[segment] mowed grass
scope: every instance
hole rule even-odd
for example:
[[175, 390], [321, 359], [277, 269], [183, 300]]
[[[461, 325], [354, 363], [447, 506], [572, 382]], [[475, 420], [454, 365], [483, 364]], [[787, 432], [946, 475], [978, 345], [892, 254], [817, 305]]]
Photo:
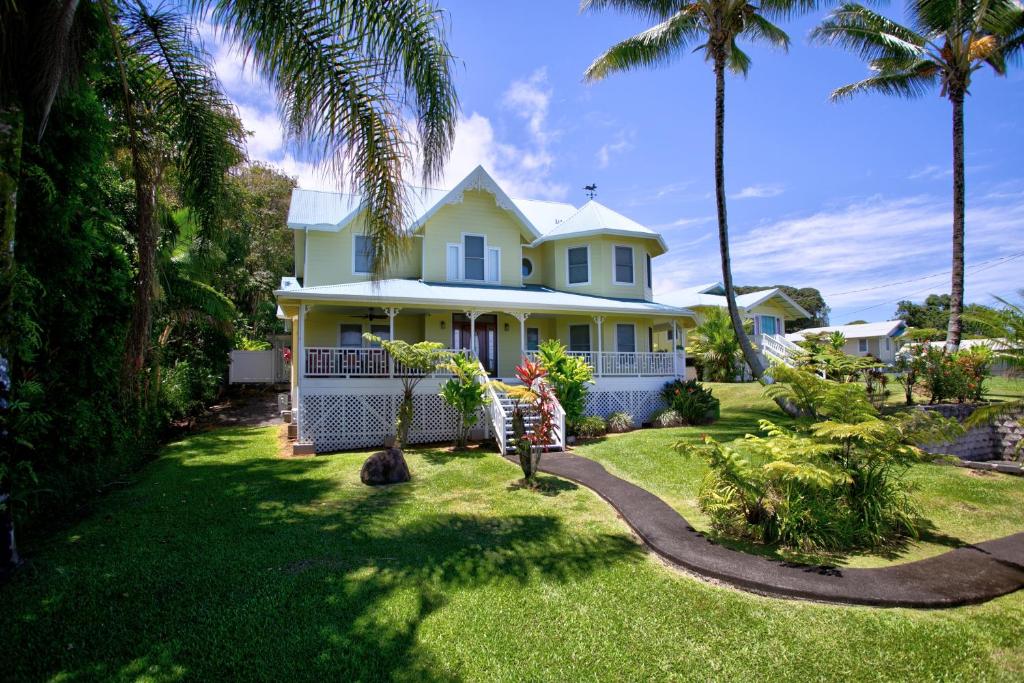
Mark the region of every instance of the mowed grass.
[[[541, 492], [518, 488], [519, 469], [485, 450], [459, 454], [422, 448], [408, 452], [413, 482], [376, 490], [359, 484], [358, 474], [365, 452], [286, 460], [277, 456], [275, 429], [234, 429], [205, 432], [170, 446], [129, 485], [96, 501], [89, 516], [64, 532], [26, 544], [31, 564], [0, 590], [0, 659], [6, 680], [362, 680], [434, 681], [609, 680], [1020, 680], [1024, 673], [1024, 592], [967, 608], [930, 611], [865, 609], [769, 599], [706, 583], [665, 566], [644, 551], [608, 506], [588, 489], [547, 477]], [[664, 436], [653, 431], [607, 441], [600, 449]], [[661, 455], [635, 452], [634, 463]], [[716, 429], [729, 429], [729, 416]]]
[[[879, 566], [922, 559], [961, 546], [1024, 531], [1024, 478], [973, 471], [942, 464], [923, 463], [914, 466], [905, 475], [915, 488], [914, 495], [926, 520], [921, 537], [884, 550], [825, 557], [799, 557], [756, 546], [719, 539], [730, 546], [782, 558], [834, 563], [844, 566]], [[708, 519], [700, 510], [698, 504], [699, 487], [708, 470], [702, 456], [680, 453], [675, 447], [679, 443], [700, 443], [702, 435], [707, 434], [722, 442], [741, 438], [748, 433], [756, 433], [760, 418], [786, 425], [787, 419], [773, 402], [763, 397], [761, 387], [756, 383], [728, 384], [706, 383], [722, 403], [722, 418], [713, 424], [697, 427], [640, 430], [581, 445], [575, 452], [602, 462], [609, 471], [655, 493], [675, 508], [698, 530], [710, 532]]]

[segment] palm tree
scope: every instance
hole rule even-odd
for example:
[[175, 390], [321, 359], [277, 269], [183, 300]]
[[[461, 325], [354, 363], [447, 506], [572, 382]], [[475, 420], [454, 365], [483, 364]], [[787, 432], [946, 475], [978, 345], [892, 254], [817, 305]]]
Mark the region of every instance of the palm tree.
[[727, 382], [735, 381], [744, 358], [736, 335], [727, 312], [717, 307], [709, 310], [700, 325], [695, 328], [690, 336], [690, 354], [697, 360], [702, 370], [702, 379], [706, 381]]
[[715, 77], [715, 184], [721, 264], [730, 320], [744, 358], [756, 379], [762, 381], [766, 369], [745, 331], [736, 301], [736, 295], [731, 269], [726, 200], [724, 160], [725, 88], [725, 70], [746, 76], [751, 63], [749, 56], [739, 48], [737, 40], [744, 39], [786, 49], [789, 43], [788, 35], [772, 22], [795, 11], [814, 8], [816, 0], [769, 0], [755, 4], [744, 0], [582, 0], [581, 11], [619, 9], [657, 22], [654, 26], [614, 45], [596, 59], [585, 71], [585, 81], [597, 81], [617, 72], [664, 65], [690, 51], [701, 51], [712, 64]]
[[[197, 0], [151, 11], [142, 0], [38, 0], [34, 2], [0, 2], [0, 407], [9, 405], [12, 329], [15, 226], [21, 151], [28, 135], [43, 136], [50, 110], [96, 50], [113, 55], [105, 60], [116, 65], [119, 95], [107, 94], [126, 132], [136, 193], [134, 226], [138, 271], [131, 329], [126, 352], [126, 372], [135, 382], [150, 353], [153, 302], [157, 294], [156, 263], [162, 170], [173, 163], [181, 199], [192, 208], [203, 230], [215, 230], [224, 170], [238, 159], [242, 129], [191, 29], [198, 18], [210, 21], [236, 42], [252, 66], [276, 91], [286, 135], [315, 161], [326, 163], [361, 196], [377, 274], [385, 272], [405, 242], [406, 200], [403, 179], [410, 162], [412, 144], [417, 145], [424, 185], [438, 178], [453, 143], [458, 104], [451, 73], [452, 62], [440, 13], [431, 0], [373, 0], [313, 3], [306, 0]], [[0, 571], [18, 563], [12, 524], [6, 515], [0, 522]], [[13, 436], [0, 428], [0, 466], [9, 462]], [[0, 513], [11, 481], [0, 467]], [[11, 424], [6, 408], [0, 408], [0, 427]], [[403, 126], [408, 117], [415, 121], [415, 136]]]
[[951, 299], [946, 341], [946, 350], [955, 351], [960, 345], [964, 290], [965, 184], [964, 169], [964, 104], [974, 72], [987, 65], [1000, 75], [1005, 73], [1006, 59], [1019, 52], [1024, 41], [1024, 6], [1015, 0], [912, 0], [908, 4], [909, 26], [899, 24], [859, 4], [845, 4], [833, 12], [812, 34], [813, 39], [850, 49], [866, 60], [873, 74], [866, 79], [836, 89], [831, 95], [831, 100], [841, 100], [860, 93], [875, 92], [903, 97], [919, 97], [936, 85], [952, 105], [953, 169], [953, 210]]

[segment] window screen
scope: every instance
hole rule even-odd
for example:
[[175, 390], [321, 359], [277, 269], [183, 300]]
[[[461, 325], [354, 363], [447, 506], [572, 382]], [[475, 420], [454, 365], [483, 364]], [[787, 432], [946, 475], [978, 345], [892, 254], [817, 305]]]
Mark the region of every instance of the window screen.
[[539, 348], [540, 338], [539, 328], [527, 328], [526, 333], [526, 349], [529, 351], [535, 351]]
[[636, 348], [635, 337], [635, 327], [631, 324], [616, 324], [616, 341], [617, 343], [616, 350], [620, 352], [635, 352]]
[[634, 282], [633, 273], [633, 249], [629, 247], [615, 246], [615, 281], [618, 283], [627, 283], [631, 284]]
[[570, 343], [570, 351], [590, 351], [590, 325], [571, 325], [569, 329]]
[[573, 284], [585, 283], [589, 281], [588, 247], [576, 247], [568, 249], [568, 283]]
[[464, 278], [468, 280], [479, 280], [481, 281], [485, 279], [485, 245], [484, 238], [480, 236], [473, 236], [467, 235], [464, 239]]
[[354, 269], [356, 273], [368, 273], [372, 272], [373, 258], [371, 239], [363, 235], [356, 235], [354, 238]]
[[362, 347], [362, 326], [358, 324], [340, 324], [340, 346], [345, 347]]

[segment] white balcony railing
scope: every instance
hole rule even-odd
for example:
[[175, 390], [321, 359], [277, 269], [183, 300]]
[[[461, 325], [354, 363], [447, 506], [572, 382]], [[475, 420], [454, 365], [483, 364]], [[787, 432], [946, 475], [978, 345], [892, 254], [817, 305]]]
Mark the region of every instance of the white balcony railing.
[[[676, 355], [670, 352], [617, 352], [569, 351], [570, 355], [582, 357], [594, 370], [596, 376], [613, 377], [639, 376], [644, 377], [665, 377], [682, 376], [685, 372], [685, 358], [680, 354]], [[529, 352], [527, 356], [536, 361], [537, 352]]]
[[[307, 347], [306, 352], [306, 377], [317, 378], [375, 378], [415, 376], [425, 374], [420, 371], [409, 369], [395, 362], [392, 369], [388, 355], [383, 349], [373, 348]], [[444, 370], [434, 373], [434, 376], [447, 376], [451, 373]], [[460, 352], [472, 353], [465, 349], [446, 349], [454, 353]]]

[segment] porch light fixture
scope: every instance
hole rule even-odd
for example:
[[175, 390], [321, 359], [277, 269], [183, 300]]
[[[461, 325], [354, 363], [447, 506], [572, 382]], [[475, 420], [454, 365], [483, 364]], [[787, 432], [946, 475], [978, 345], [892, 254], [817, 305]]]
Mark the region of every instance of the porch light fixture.
[[505, 323], [504, 326], [504, 331], [509, 333], [510, 329], [509, 323]]
[[444, 320], [441, 320], [440, 323], [440, 329], [443, 330], [446, 328], [446, 324]]

